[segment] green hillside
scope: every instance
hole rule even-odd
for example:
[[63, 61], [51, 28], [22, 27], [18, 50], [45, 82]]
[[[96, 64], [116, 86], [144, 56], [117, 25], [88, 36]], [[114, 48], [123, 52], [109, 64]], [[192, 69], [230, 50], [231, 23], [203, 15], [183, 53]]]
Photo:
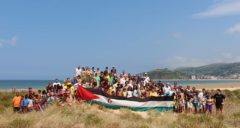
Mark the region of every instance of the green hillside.
[[204, 66], [196, 67], [179, 68], [178, 67], [175, 71], [187, 74], [188, 75], [205, 75], [218, 76], [222, 76], [224, 77], [229, 76], [235, 74], [240, 74], [240, 63], [218, 63], [216, 64], [212, 64]]
[[150, 77], [150, 78], [155, 79], [189, 79], [190, 77], [191, 76], [184, 74], [186, 73], [177, 72], [179, 71], [174, 71], [167, 69], [157, 69], [155, 70], [154, 70], [147, 72]]

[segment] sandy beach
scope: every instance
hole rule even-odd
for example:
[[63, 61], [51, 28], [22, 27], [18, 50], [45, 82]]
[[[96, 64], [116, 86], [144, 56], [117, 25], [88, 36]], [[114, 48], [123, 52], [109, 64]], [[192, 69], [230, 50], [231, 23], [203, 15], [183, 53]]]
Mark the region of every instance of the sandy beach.
[[240, 89], [240, 83], [226, 83], [228, 84], [224, 83], [226, 84], [214, 84], [204, 85], [200, 85], [194, 86], [198, 89], [203, 89], [204, 88], [208, 90], [217, 90], [215, 89], [228, 90], [232, 91], [235, 90]]

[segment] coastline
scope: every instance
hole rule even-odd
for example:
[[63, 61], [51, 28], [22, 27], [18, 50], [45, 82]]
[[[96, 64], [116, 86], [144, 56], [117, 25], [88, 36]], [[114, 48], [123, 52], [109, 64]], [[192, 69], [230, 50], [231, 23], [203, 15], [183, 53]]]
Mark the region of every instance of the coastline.
[[[217, 84], [199, 84], [195, 85], [193, 84], [189, 84], [190, 87], [196, 87], [196, 89], [200, 90], [204, 88], [208, 90], [214, 90], [219, 89], [224, 90], [228, 90], [232, 91], [240, 89], [240, 83], [221, 83]], [[0, 92], [13, 92], [13, 89], [0, 89]], [[16, 89], [16, 91], [26, 91], [29, 89]], [[39, 89], [38, 88], [34, 88], [35, 91]], [[183, 85], [183, 87], [185, 87], [188, 85]]]

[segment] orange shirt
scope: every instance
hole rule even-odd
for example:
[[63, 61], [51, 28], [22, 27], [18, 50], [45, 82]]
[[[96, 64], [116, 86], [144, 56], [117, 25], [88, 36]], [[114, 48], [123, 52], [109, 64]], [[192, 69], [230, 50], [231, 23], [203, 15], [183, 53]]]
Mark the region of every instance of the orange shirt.
[[13, 107], [20, 107], [21, 97], [22, 96], [15, 96], [12, 101], [13, 105]]

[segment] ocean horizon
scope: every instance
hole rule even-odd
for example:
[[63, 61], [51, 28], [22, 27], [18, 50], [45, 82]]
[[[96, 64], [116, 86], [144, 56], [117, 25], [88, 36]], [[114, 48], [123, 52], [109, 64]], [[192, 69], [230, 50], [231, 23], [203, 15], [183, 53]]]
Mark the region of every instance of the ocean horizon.
[[[53, 80], [0, 80], [0, 89], [3, 90], [7, 90], [15, 88], [16, 89], [29, 89], [27, 88], [31, 87], [35, 89], [45, 89], [45, 88], [50, 81], [53, 82], [55, 81]], [[214, 85], [223, 84], [236, 83], [240, 83], [240, 80], [238, 79], [231, 79], [227, 80], [161, 80], [165, 85], [168, 81], [171, 85], [172, 84], [175, 82], [179, 83], [177, 84], [183, 86], [189, 85], [191, 86], [206, 85]], [[156, 82], [159, 80], [153, 80]], [[62, 82], [62, 80], [58, 80], [61, 82]]]

